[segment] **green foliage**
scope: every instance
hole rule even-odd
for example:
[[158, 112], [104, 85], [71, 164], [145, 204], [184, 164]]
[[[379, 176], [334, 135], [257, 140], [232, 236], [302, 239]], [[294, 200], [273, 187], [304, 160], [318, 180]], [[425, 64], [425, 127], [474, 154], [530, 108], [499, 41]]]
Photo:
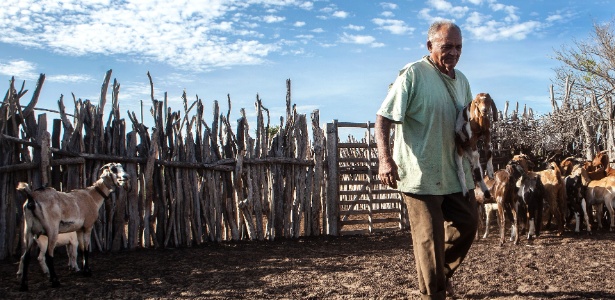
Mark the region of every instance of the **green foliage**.
[[279, 125], [275, 125], [273, 126], [268, 128], [268, 136], [271, 137], [275, 136], [280, 130], [280, 126]]

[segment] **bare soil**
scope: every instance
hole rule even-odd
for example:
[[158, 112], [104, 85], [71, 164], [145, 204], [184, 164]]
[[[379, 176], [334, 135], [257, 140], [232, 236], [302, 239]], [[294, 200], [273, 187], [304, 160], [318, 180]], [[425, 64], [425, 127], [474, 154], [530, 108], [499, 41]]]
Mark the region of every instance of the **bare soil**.
[[[19, 283], [15, 275], [18, 265], [17, 258], [0, 261], [0, 299], [418, 299], [410, 232], [401, 231], [370, 236], [319, 237], [265, 242], [210, 243], [190, 248], [174, 249], [144, 249], [111, 253], [92, 253], [91, 258], [93, 277], [86, 277], [68, 271], [65, 253], [57, 253], [56, 266], [63, 286], [53, 289], [42, 273], [36, 259], [32, 259], [28, 292], [18, 292]], [[491, 237], [476, 242], [462, 267], [455, 276], [457, 292], [461, 299], [615, 299], [615, 232], [597, 232], [592, 235], [567, 233], [561, 238], [548, 231], [534, 241], [522, 240], [519, 246], [508, 242], [500, 247], [493, 227]]]

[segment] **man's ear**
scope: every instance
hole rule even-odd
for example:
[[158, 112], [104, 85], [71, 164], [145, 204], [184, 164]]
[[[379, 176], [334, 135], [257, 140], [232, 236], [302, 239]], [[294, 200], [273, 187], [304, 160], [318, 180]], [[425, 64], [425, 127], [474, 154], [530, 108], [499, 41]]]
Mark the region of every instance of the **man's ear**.
[[428, 39], [427, 44], [427, 48], [431, 53], [432, 45], [431, 40], [430, 42]]

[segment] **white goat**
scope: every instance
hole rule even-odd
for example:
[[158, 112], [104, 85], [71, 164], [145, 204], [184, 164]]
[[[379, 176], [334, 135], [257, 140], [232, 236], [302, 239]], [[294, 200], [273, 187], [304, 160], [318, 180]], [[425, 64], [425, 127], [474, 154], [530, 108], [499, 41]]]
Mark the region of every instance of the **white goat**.
[[27, 276], [31, 248], [35, 236], [47, 235], [49, 241], [45, 257], [46, 264], [49, 270], [49, 277], [53, 287], [59, 287], [60, 283], [54, 268], [53, 259], [59, 233], [76, 232], [79, 242], [79, 250], [83, 258], [83, 273], [86, 277], [91, 275], [88, 260], [89, 255], [92, 229], [99, 215], [98, 210], [116, 187], [130, 188], [130, 179], [120, 163], [110, 163], [102, 166], [100, 178], [90, 187], [74, 190], [68, 193], [59, 192], [52, 188], [42, 188], [33, 191], [27, 183], [19, 182], [17, 190], [26, 194], [28, 200], [23, 204], [24, 220], [24, 238], [25, 250], [21, 260], [23, 267], [20, 290], [28, 291]]
[[487, 174], [489, 178], [494, 178], [494, 171], [492, 161], [492, 151], [490, 127], [491, 122], [490, 115], [495, 123], [497, 120], [497, 109], [493, 100], [488, 93], [479, 93], [473, 100], [460, 111], [457, 117], [455, 130], [456, 136], [456, 144], [457, 150], [455, 160], [456, 160], [458, 177], [461, 184], [463, 195], [466, 196], [468, 192], [463, 167], [463, 156], [467, 157], [470, 161], [474, 180], [478, 182], [486, 198], [491, 198], [490, 193], [488, 188], [483, 179], [483, 171], [480, 162], [480, 157], [477, 146], [478, 138], [484, 137], [484, 146], [488, 147], [487, 156]]
[[[68, 263], [69, 269], [76, 271], [80, 270], [77, 263], [78, 249], [78, 240], [76, 232], [71, 232], [67, 233], [59, 233], [56, 243], [56, 247], [62, 246], [66, 246], [66, 250], [69, 258]], [[39, 263], [44, 274], [46, 274], [49, 278], [49, 270], [46, 265], [45, 258], [45, 253], [47, 252], [48, 244], [48, 237], [46, 235], [42, 235], [33, 238], [40, 250], [38, 257]], [[23, 272], [23, 257], [20, 261], [19, 268], [17, 275], [20, 276]]]

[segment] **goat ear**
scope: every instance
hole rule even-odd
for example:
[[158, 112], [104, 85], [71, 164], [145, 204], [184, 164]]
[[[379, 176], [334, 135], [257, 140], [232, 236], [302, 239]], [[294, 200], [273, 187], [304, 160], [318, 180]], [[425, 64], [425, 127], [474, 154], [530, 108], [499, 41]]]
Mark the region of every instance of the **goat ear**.
[[100, 171], [102, 171], [110, 169], [111, 165], [110, 163], [103, 165], [100, 169]]

